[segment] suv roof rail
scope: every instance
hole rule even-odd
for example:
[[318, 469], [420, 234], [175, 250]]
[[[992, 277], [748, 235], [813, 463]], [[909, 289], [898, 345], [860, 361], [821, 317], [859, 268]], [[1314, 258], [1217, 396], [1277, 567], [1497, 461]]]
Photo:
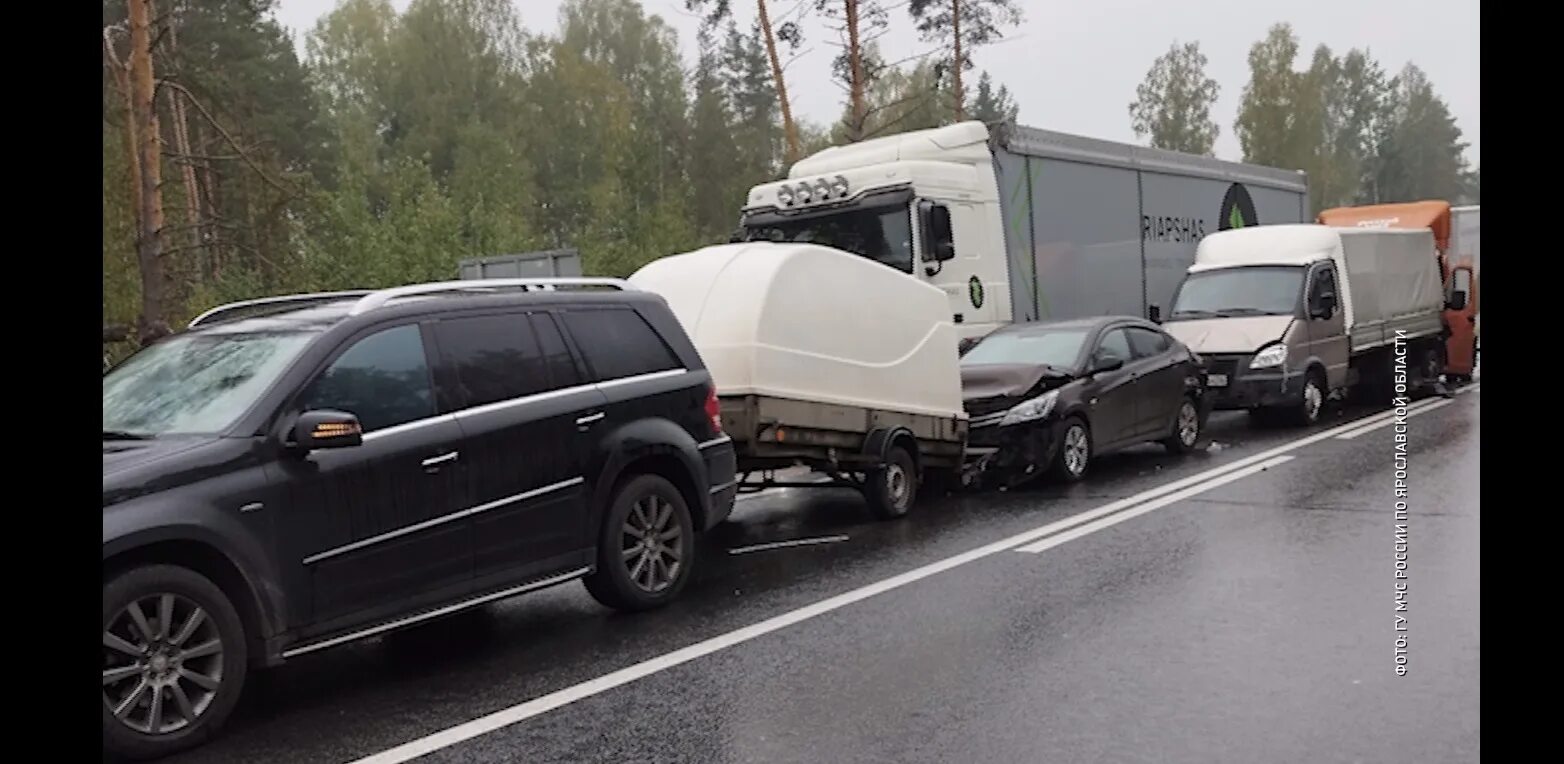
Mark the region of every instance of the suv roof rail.
[[350, 297], [360, 297], [371, 294], [371, 290], [345, 290], [339, 291], [277, 296], [253, 299], [220, 305], [198, 315], [188, 323], [187, 329], [193, 329], [199, 325], [210, 324], [214, 319], [229, 313], [251, 307], [266, 305], [279, 305], [291, 303], [310, 303]]
[[358, 315], [380, 307], [393, 300], [406, 297], [447, 293], [490, 291], [504, 289], [518, 289], [524, 291], [552, 291], [562, 288], [609, 288], [622, 291], [635, 290], [626, 280], [614, 278], [573, 277], [553, 277], [549, 278], [516, 278], [474, 279], [416, 284], [379, 290], [367, 294], [360, 298], [350, 310], [349, 315]]

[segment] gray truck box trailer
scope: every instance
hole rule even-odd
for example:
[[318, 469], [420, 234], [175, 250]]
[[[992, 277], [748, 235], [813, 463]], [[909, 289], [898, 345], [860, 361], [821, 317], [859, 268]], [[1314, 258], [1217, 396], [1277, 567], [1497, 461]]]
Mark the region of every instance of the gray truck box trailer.
[[991, 143], [1002, 210], [1014, 320], [1059, 319], [1108, 314], [1146, 315], [1151, 305], [1166, 310], [1204, 235], [1229, 228], [1310, 221], [1305, 173], [1124, 144], [1015, 125], [1000, 125], [992, 131]]

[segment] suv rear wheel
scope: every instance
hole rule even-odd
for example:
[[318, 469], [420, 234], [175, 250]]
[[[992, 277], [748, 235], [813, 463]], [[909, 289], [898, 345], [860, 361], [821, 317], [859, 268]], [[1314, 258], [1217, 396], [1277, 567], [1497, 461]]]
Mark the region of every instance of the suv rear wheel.
[[694, 526], [688, 507], [683, 497], [672, 483], [659, 475], [643, 474], [631, 478], [617, 492], [605, 519], [598, 545], [598, 568], [585, 579], [586, 588], [594, 598], [607, 607], [627, 611], [638, 611], [662, 606], [676, 597], [688, 582], [694, 555]]
[[161, 757], [199, 744], [214, 735], [232, 711], [244, 685], [248, 655], [242, 624], [231, 602], [213, 582], [189, 569], [166, 565], [138, 567], [114, 577], [103, 589], [102, 681], [104, 749], [115, 755], [138, 759]]

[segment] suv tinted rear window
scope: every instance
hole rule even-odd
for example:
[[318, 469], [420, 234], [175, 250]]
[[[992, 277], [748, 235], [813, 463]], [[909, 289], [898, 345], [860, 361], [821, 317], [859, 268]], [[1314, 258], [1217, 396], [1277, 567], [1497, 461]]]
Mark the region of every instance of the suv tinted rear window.
[[434, 330], [443, 362], [454, 374], [454, 381], [459, 392], [455, 399], [458, 406], [471, 407], [517, 398], [544, 391], [548, 388], [546, 366], [526, 314], [519, 313], [445, 319], [435, 323]]
[[563, 314], [565, 324], [594, 373], [598, 382], [680, 368], [681, 364], [653, 328], [633, 309], [616, 308], [571, 310]]

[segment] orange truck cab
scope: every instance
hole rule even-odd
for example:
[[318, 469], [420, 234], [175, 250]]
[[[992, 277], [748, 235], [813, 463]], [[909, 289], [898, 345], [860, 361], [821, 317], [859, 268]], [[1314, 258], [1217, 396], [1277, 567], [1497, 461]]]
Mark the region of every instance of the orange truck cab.
[[1446, 376], [1453, 381], [1469, 381], [1475, 369], [1477, 354], [1478, 278], [1475, 260], [1454, 251], [1451, 245], [1452, 207], [1445, 201], [1419, 201], [1405, 203], [1333, 208], [1319, 213], [1317, 222], [1328, 226], [1409, 229], [1430, 229], [1434, 234], [1446, 299], [1443, 319], [1447, 331], [1445, 367]]

